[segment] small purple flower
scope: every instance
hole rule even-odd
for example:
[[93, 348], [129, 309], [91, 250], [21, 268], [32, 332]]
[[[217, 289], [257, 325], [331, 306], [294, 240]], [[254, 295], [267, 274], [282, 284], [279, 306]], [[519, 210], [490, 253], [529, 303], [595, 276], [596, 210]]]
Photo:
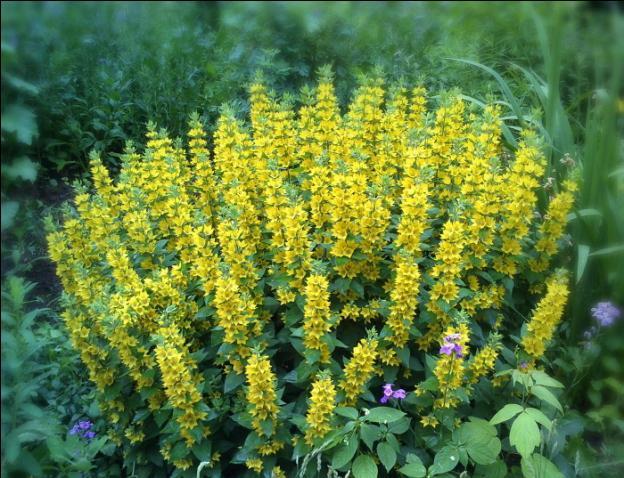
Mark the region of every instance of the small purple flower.
[[620, 317], [621, 313], [620, 309], [612, 303], [607, 301], [608, 302], [601, 302], [596, 304], [596, 306], [591, 309], [592, 316], [602, 327], [606, 327], [612, 325], [615, 320]]
[[393, 394], [393, 398], [398, 399], [402, 399], [406, 398], [406, 391], [403, 389], [397, 389]]
[[91, 430], [93, 426], [93, 423], [87, 420], [83, 421], [76, 422], [72, 427], [69, 432], [70, 435], [76, 435], [81, 438], [92, 439], [96, 436], [95, 432]]
[[444, 342], [439, 351], [440, 354], [450, 355], [454, 352], [456, 356], [460, 358], [463, 357], [463, 350], [462, 345], [455, 343], [461, 339], [461, 335], [457, 333], [446, 336], [443, 340]]
[[454, 349], [455, 345], [456, 344], [449, 343], [445, 343], [440, 349], [439, 354], [451, 355]]
[[445, 337], [444, 338], [444, 342], [449, 343], [454, 343], [461, 339], [461, 335], [458, 333], [454, 333], [456, 334], [451, 334]]
[[383, 389], [383, 395], [380, 400], [380, 403], [385, 404], [389, 401], [390, 398], [401, 399], [405, 398], [406, 394], [405, 390], [401, 389], [395, 390], [392, 389], [393, 385], [391, 384], [386, 384], [382, 387]]
[[92, 423], [89, 421], [80, 421], [78, 425], [79, 425], [80, 429], [85, 430], [90, 430], [91, 426], [92, 428]]
[[393, 394], [394, 393], [392, 389], [393, 385], [391, 384], [385, 384], [383, 387], [383, 392], [384, 396], [389, 397], [391, 397]]

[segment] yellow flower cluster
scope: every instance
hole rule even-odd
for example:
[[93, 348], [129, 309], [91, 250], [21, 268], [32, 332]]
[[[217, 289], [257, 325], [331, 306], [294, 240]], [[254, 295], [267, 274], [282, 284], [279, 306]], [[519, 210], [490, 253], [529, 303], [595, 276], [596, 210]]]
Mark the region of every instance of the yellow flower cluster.
[[320, 351], [320, 360], [323, 364], [329, 361], [329, 350], [328, 345], [321, 339], [329, 332], [331, 328], [330, 318], [329, 285], [326, 277], [319, 275], [310, 275], [306, 283], [305, 294], [306, 300], [304, 312], [304, 345], [309, 350]]
[[495, 362], [498, 356], [498, 350], [496, 346], [491, 345], [487, 345], [478, 351], [469, 367], [469, 383], [477, 383], [480, 378], [485, 376], [493, 370]]
[[577, 186], [573, 181], [568, 180], [563, 183], [564, 189], [554, 197], [549, 204], [544, 222], [540, 225], [538, 233], [539, 238], [535, 245], [535, 249], [539, 254], [538, 258], [530, 261], [531, 271], [538, 272], [542, 272], [548, 269], [550, 258], [558, 251], [557, 242], [564, 232], [567, 221], [567, 216], [571, 209], [574, 203], [574, 192]]
[[366, 384], [376, 372], [375, 363], [379, 355], [378, 350], [378, 339], [363, 339], [353, 348], [352, 357], [344, 369], [344, 377], [338, 386], [345, 392], [345, 405], [353, 405], [362, 391]]
[[331, 429], [331, 418], [335, 407], [336, 393], [336, 389], [330, 377], [318, 378], [312, 385], [312, 390], [310, 396], [310, 405], [306, 417], [306, 422], [308, 427], [305, 434], [305, 441], [310, 445], [314, 444], [315, 440], [323, 438]]
[[469, 330], [467, 324], [463, 323], [455, 327], [454, 326], [448, 327], [440, 341], [440, 345], [444, 345], [448, 338], [452, 337], [452, 342], [459, 347], [460, 352], [453, 351], [451, 354], [442, 354], [439, 358], [433, 373], [438, 382], [438, 392], [440, 396], [434, 403], [434, 408], [452, 408], [458, 403], [458, 399], [452, 392], [460, 388], [464, 379], [465, 369], [465, 358], [469, 353], [468, 345], [469, 341]]
[[562, 317], [569, 292], [568, 287], [568, 279], [567, 274], [563, 271], [558, 271], [547, 281], [547, 292], [537, 305], [527, 326], [527, 334], [523, 337], [522, 346], [526, 353], [534, 359], [538, 359], [543, 355], [547, 345], [554, 333], [556, 327]]
[[202, 399], [199, 389], [199, 378], [194, 376], [195, 366], [194, 362], [188, 353], [188, 349], [184, 342], [184, 338], [179, 333], [176, 327], [161, 327], [160, 334], [163, 340], [163, 344], [157, 346], [155, 352], [159, 367], [161, 371], [166, 394], [169, 401], [173, 407], [181, 412], [177, 419], [180, 429], [180, 434], [185, 440], [188, 446], [192, 446], [196, 440], [192, 433], [201, 423], [206, 416], [205, 412], [197, 409]]
[[[382, 80], [365, 80], [342, 115], [329, 70], [322, 70], [319, 86], [302, 91], [302, 107], [295, 111], [295, 97], [278, 97], [260, 82], [251, 86], [250, 126], [239, 120], [230, 108], [225, 108], [210, 139], [197, 114], [191, 115], [186, 143], [149, 123], [143, 149], [127, 144], [117, 177], [111, 177], [98, 153], [91, 156], [91, 188], [77, 186], [73, 205], [64, 207], [62, 227], [49, 222], [49, 252], [65, 291], [63, 317], [72, 340], [101, 396], [120, 391], [102, 406], [114, 428], [114, 437], [129, 446], [142, 433], [131, 421], [137, 410], [173, 409], [176, 429], [161, 453], [168, 460], [177, 443], [191, 445], [207, 434], [208, 403], [250, 411], [254, 432], [270, 438], [249, 457], [248, 468], [263, 471], [262, 456], [277, 454], [288, 443], [278, 419], [277, 378], [268, 357], [279, 359], [279, 370], [294, 371], [301, 359], [313, 368], [322, 363], [336, 375], [313, 383], [305, 439], [309, 444], [327, 433], [334, 402], [344, 395], [343, 405], [355, 405], [373, 378], [392, 367], [401, 367], [396, 376], [410, 379], [409, 361], [418, 348], [430, 354], [447, 335], [459, 334], [462, 354], [440, 354], [434, 373], [439, 385], [434, 408], [453, 407], [457, 402], [457, 388], [473, 383], [493, 370], [498, 351], [493, 342], [469, 358], [469, 328], [455, 319], [462, 315], [467, 323], [477, 320], [485, 335], [498, 330], [506, 309], [504, 298], [514, 280], [514, 294], [524, 283], [514, 278], [531, 270], [530, 290], [536, 291], [536, 277], [549, 270], [574, 200], [574, 183], [567, 181], [547, 205], [538, 199], [546, 165], [537, 134], [523, 130], [514, 152], [502, 144], [502, 114], [499, 106], [471, 107], [455, 92], [441, 95], [434, 110], [427, 111], [428, 95], [425, 88], [385, 87]], [[563, 277], [554, 276], [529, 325], [521, 346], [532, 358], [539, 359], [559, 320], [568, 294]], [[248, 385], [234, 399], [226, 392], [220, 400], [212, 400], [226, 376], [239, 380], [244, 374]], [[282, 368], [281, 345], [289, 342], [303, 358], [290, 351]], [[174, 462], [182, 469], [194, 465], [190, 452]], [[353, 347], [341, 375], [338, 371], [345, 347]], [[424, 415], [423, 426], [436, 426], [433, 415]], [[204, 374], [208, 361], [221, 368]], [[310, 353], [320, 355], [317, 363], [310, 363]], [[505, 327], [515, 320], [505, 316]]]
[[[278, 409], [276, 392], [275, 388], [276, 378], [272, 370], [269, 359], [265, 356], [253, 354], [249, 359], [245, 368], [245, 373], [248, 385], [246, 397], [249, 407], [249, 412], [253, 418], [252, 424], [256, 432], [260, 435], [271, 436], [275, 428], [279, 409]], [[270, 432], [266, 433], [266, 428], [263, 428], [263, 423], [268, 422]]]

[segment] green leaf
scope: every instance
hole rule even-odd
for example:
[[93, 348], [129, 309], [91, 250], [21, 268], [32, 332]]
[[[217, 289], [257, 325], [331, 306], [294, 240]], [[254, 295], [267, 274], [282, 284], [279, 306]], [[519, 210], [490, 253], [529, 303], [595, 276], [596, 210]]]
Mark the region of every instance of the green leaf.
[[577, 270], [576, 273], [576, 283], [580, 282], [584, 272], [588, 260], [590, 248], [588, 245], [579, 244], [578, 247]]
[[391, 423], [396, 421], [400, 419], [405, 416], [405, 413], [399, 410], [393, 408], [387, 407], [378, 407], [370, 410], [368, 414], [365, 416], [365, 420], [376, 423]]
[[523, 457], [521, 461], [521, 467], [524, 478], [564, 478], [564, 476], [551, 461], [536, 452], [535, 454], [527, 457]]
[[466, 450], [472, 460], [478, 464], [487, 465], [495, 462], [501, 450], [501, 443], [497, 436], [495, 427], [484, 420], [479, 420], [473, 419], [473, 421], [463, 424], [454, 435], [460, 443], [466, 445]]
[[540, 385], [536, 385], [538, 386], [531, 387], [530, 392], [535, 396], [541, 400], [548, 403], [556, 408], [563, 413], [562, 407], [560, 403], [553, 393], [546, 388]]
[[352, 290], [360, 297], [364, 297], [365, 294], [364, 287], [360, 282], [356, 280], [352, 280], [350, 286], [351, 290]]
[[359, 455], [354, 461], [352, 467], [353, 476], [356, 478], [377, 478], [378, 474], [377, 466], [374, 461], [370, 456], [366, 455]]
[[498, 459], [495, 463], [488, 465], [476, 465], [475, 471], [474, 478], [502, 478], [506, 476], [507, 472], [507, 468], [504, 462]]
[[517, 404], [507, 404], [492, 417], [489, 422], [492, 426], [506, 421], [516, 416], [516, 415], [524, 410], [523, 407]]
[[177, 442], [174, 446], [171, 451], [171, 456], [172, 460], [178, 460], [183, 458], [187, 456], [189, 452], [188, 448], [184, 442]]
[[360, 428], [360, 434], [361, 438], [365, 443], [372, 452], [373, 450], [374, 442], [379, 439], [380, 433], [380, 429], [376, 426], [363, 423]]
[[32, 145], [32, 139], [38, 135], [38, 130], [34, 113], [30, 109], [18, 104], [10, 104], [2, 114], [1, 121], [1, 129], [10, 133], [15, 133], [18, 141], [27, 145]]
[[385, 468], [388, 472], [393, 468], [396, 463], [397, 457], [395, 450], [386, 442], [378, 443], [377, 450], [377, 454], [381, 462]]
[[432, 476], [448, 472], [454, 469], [459, 462], [459, 450], [454, 446], [444, 446], [435, 456], [433, 465], [429, 469], [429, 474]]
[[332, 466], [335, 470], [343, 467], [350, 462], [353, 457], [357, 451], [359, 443], [358, 437], [354, 435], [355, 436], [351, 436], [347, 443], [339, 447], [334, 454], [332, 458]]
[[19, 179], [33, 183], [37, 177], [37, 173], [38, 165], [27, 157], [23, 156], [17, 158], [9, 165], [2, 165], [2, 173], [8, 177], [11, 180]]
[[358, 413], [356, 409], [351, 407], [338, 407], [334, 410], [337, 414], [353, 420], [356, 420], [358, 417]]
[[591, 258], [592, 257], [604, 255], [611, 255], [609, 254], [624, 252], [624, 244], [619, 244], [617, 245], [608, 247], [597, 250], [589, 254]]
[[549, 430], [551, 429], [552, 423], [550, 419], [540, 410], [530, 407], [525, 410], [527, 414], [528, 414], [537, 422]]
[[512, 425], [509, 438], [510, 440], [510, 444], [513, 445], [522, 456], [530, 456], [533, 451], [540, 443], [541, 437], [536, 421], [528, 414], [523, 411], [515, 420]]
[[425, 477], [426, 473], [426, 468], [422, 463], [419, 458], [416, 457], [416, 460], [406, 464], [398, 470], [402, 474], [409, 477], [414, 478], [421, 478]]
[[6, 202], [2, 202], [1, 207], [1, 218], [0, 216], [1, 225], [0, 229], [3, 231], [12, 227], [16, 215], [19, 209], [19, 203], [16, 201], [8, 201]]
[[231, 372], [226, 376], [224, 383], [224, 391], [226, 394], [234, 390], [244, 383], [245, 379], [245, 376]]
[[409, 428], [411, 420], [407, 417], [405, 417], [393, 423], [389, 426], [389, 431], [395, 434], [399, 435], [406, 432]]
[[535, 371], [531, 373], [536, 384], [548, 387], [559, 388], [564, 388], [564, 385], [560, 382], [554, 379], [542, 371]]

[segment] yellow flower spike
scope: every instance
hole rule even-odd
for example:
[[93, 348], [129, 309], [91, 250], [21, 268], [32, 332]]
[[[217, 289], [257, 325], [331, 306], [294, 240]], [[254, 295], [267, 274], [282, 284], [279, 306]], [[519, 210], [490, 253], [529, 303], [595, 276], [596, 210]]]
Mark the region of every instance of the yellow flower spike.
[[522, 340], [522, 346], [526, 353], [536, 360], [542, 357], [548, 343], [554, 334], [555, 328], [561, 319], [563, 314], [569, 292], [568, 287], [568, 279], [567, 274], [562, 271], [557, 271], [547, 282], [547, 290], [546, 294], [537, 305], [527, 326], [527, 333]]
[[379, 355], [378, 348], [378, 339], [363, 339], [354, 347], [351, 360], [347, 364], [344, 369], [344, 376], [338, 387], [345, 392], [345, 403], [347, 406], [354, 405], [357, 399], [362, 392], [363, 388], [376, 372], [375, 364]]
[[245, 373], [248, 385], [246, 396], [249, 406], [249, 412], [252, 417], [252, 424], [254, 429], [259, 435], [270, 436], [272, 433], [268, 435], [263, 428], [262, 423], [267, 420], [271, 422], [273, 432], [277, 423], [277, 417], [279, 410], [277, 405], [276, 386], [276, 379], [275, 375], [271, 369], [271, 365], [268, 358], [265, 356], [254, 354], [249, 359], [245, 368]]
[[464, 363], [465, 357], [469, 352], [468, 346], [469, 338], [469, 330], [466, 324], [462, 323], [457, 326], [447, 328], [440, 341], [440, 354], [433, 373], [438, 382], [438, 393], [442, 396], [434, 402], [434, 408], [453, 408], [457, 403], [457, 399], [451, 395], [453, 392], [461, 387], [464, 376]]
[[337, 391], [330, 377], [318, 378], [312, 385], [312, 389], [310, 395], [310, 405], [306, 417], [306, 423], [308, 427], [305, 434], [305, 442], [309, 445], [313, 445], [315, 440], [323, 438], [331, 429], [331, 418], [334, 410]]
[[304, 337], [303, 342], [306, 349], [320, 351], [320, 362], [325, 363], [329, 361], [329, 350], [327, 345], [322, 339], [331, 329], [330, 317], [329, 288], [329, 284], [326, 277], [319, 275], [311, 275], [307, 281], [305, 291], [305, 297], [306, 301], [304, 311]]

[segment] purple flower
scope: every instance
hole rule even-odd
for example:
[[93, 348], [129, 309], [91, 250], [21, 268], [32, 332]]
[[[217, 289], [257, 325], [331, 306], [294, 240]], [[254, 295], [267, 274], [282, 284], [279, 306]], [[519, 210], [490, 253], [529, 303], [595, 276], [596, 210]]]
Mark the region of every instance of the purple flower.
[[401, 399], [405, 398], [406, 394], [405, 390], [401, 389], [396, 390], [392, 390], [393, 384], [386, 384], [382, 387], [383, 389], [383, 395], [380, 400], [380, 403], [385, 404], [389, 401], [390, 398]]
[[398, 399], [402, 399], [406, 398], [406, 393], [404, 389], [397, 389], [393, 394], [393, 398]]
[[445, 337], [444, 338], [444, 342], [449, 343], [454, 343], [461, 339], [461, 335], [458, 333], [454, 333], [456, 334], [451, 334]]
[[93, 426], [93, 423], [87, 420], [83, 421], [76, 422], [72, 427], [69, 432], [70, 435], [76, 435], [81, 438], [92, 439], [96, 436], [95, 432], [91, 430]]
[[621, 310], [612, 303], [607, 301], [608, 302], [601, 302], [596, 304], [596, 306], [591, 309], [592, 316], [602, 327], [606, 327], [612, 325], [615, 319], [617, 319], [621, 314]]
[[461, 335], [457, 333], [446, 336], [443, 340], [444, 342], [439, 351], [440, 354], [450, 355], [454, 352], [457, 357], [461, 358], [463, 355], [463, 349], [461, 345], [455, 342], [461, 340]]
[[80, 429], [85, 430], [90, 430], [92, 426], [92, 423], [89, 421], [80, 421], [78, 425], [79, 425]]
[[456, 344], [449, 343], [445, 343], [440, 349], [439, 354], [451, 355], [454, 349], [455, 345]]
[[390, 397], [393, 395], [393, 391], [392, 389], [393, 385], [391, 384], [385, 384], [383, 387], [383, 393], [385, 397]]

